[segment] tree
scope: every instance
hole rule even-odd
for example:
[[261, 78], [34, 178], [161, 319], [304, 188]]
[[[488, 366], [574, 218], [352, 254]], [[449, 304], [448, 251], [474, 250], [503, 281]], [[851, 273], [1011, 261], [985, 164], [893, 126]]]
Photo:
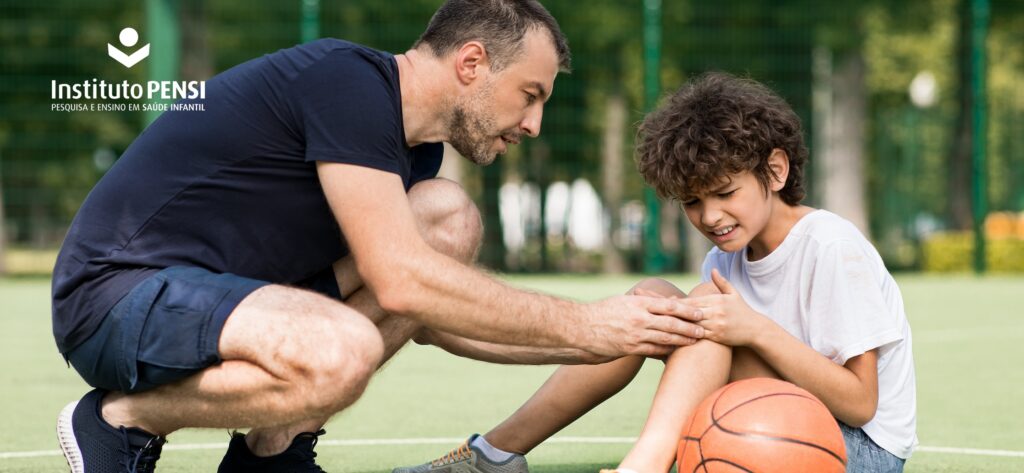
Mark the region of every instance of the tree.
[[626, 265], [621, 253], [615, 245], [614, 233], [620, 224], [620, 220], [618, 216], [623, 201], [624, 167], [624, 143], [626, 123], [626, 106], [625, 99], [620, 95], [610, 95], [606, 103], [604, 134], [601, 169], [602, 175], [601, 193], [604, 207], [608, 216], [610, 233], [605, 236], [602, 261], [604, 273], [617, 274], [626, 272]]
[[5, 250], [6, 234], [4, 210], [3, 187], [2, 156], [2, 152], [0, 152], [0, 277], [6, 273], [6, 254]]
[[961, 0], [958, 5], [958, 35], [956, 61], [958, 77], [956, 93], [956, 99], [960, 112], [957, 114], [953, 148], [949, 154], [948, 169], [948, 214], [951, 227], [962, 230], [971, 228], [972, 221], [970, 184], [971, 154], [973, 141], [972, 114], [973, 103], [971, 91], [971, 57], [972, 37], [971, 32], [972, 20], [970, 0]]
[[821, 110], [824, 115], [819, 122], [825, 127], [821, 132], [822, 142], [816, 143], [818, 190], [821, 206], [851, 221], [864, 233], [868, 234], [868, 218], [866, 195], [866, 182], [867, 160], [865, 154], [867, 97], [864, 62], [859, 53], [854, 51], [846, 54], [838, 68], [831, 70], [827, 76], [827, 101], [830, 105]]

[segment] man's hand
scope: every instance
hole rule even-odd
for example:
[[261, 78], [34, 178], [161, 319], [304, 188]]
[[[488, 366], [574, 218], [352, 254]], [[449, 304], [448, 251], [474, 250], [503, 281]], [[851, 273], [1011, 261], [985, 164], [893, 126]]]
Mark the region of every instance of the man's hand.
[[687, 300], [694, 303], [703, 316], [699, 323], [705, 330], [705, 338], [728, 346], [748, 346], [752, 344], [756, 336], [763, 332], [766, 323], [771, 323], [770, 319], [752, 309], [730, 283], [716, 269], [712, 269], [712, 281], [722, 294], [716, 294], [691, 298]]
[[677, 347], [691, 345], [704, 336], [704, 329], [693, 323], [702, 320], [698, 307], [683, 299], [628, 295], [613, 297], [588, 305], [590, 312], [588, 324], [590, 336], [576, 345], [596, 354], [607, 356], [635, 355], [648, 356], [661, 356], [669, 354]]

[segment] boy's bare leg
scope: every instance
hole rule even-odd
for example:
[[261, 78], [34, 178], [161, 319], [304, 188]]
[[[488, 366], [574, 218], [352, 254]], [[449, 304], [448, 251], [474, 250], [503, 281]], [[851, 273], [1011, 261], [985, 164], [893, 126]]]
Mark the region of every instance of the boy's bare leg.
[[[669, 357], [646, 422], [637, 442], [618, 467], [643, 473], [668, 471], [674, 461], [679, 440], [689, 415], [703, 399], [728, 381], [732, 359], [732, 348], [707, 340], [702, 340], [691, 346], [678, 349]], [[711, 294], [718, 292], [713, 284], [705, 283], [691, 291], [692, 296]]]
[[[458, 184], [444, 179], [433, 179], [416, 184], [408, 194], [421, 234], [430, 246], [440, 252], [468, 264], [475, 260], [482, 237], [482, 226], [478, 210]], [[373, 293], [367, 289], [357, 271], [354, 258], [350, 255], [335, 263], [334, 269], [340, 292], [345, 296], [345, 304], [359, 312], [375, 324], [383, 341], [383, 354], [376, 368], [380, 368], [389, 360], [422, 329], [421, 325], [410, 319], [389, 314], [382, 310]], [[330, 415], [310, 418], [295, 423], [251, 430], [246, 436], [246, 442], [250, 450], [258, 456], [270, 456], [283, 452], [299, 433], [317, 431], [330, 420]]]
[[508, 418], [484, 436], [489, 443], [497, 448], [511, 453], [526, 454], [538, 445], [622, 389], [635, 377], [644, 361], [643, 357], [626, 357], [599, 365], [573, 365], [560, 367], [527, 402]]
[[[709, 341], [701, 341], [694, 345], [677, 350], [669, 359], [645, 426], [637, 442], [619, 467], [643, 473], [668, 471], [675, 460], [678, 444], [689, 416], [701, 401], [718, 388], [730, 382], [757, 377], [779, 378], [778, 374], [753, 351], [744, 347], [730, 347]], [[706, 284], [692, 290], [692, 295], [715, 293], [717, 289], [712, 285]]]
[[731, 360], [731, 348], [708, 340], [702, 340], [692, 346], [678, 349], [669, 357], [645, 425], [637, 442], [618, 467], [644, 473], [665, 473], [671, 468], [686, 420], [699, 403], [712, 392], [725, 384], [728, 379]]
[[745, 379], [761, 377], [782, 379], [780, 375], [759, 356], [751, 349], [744, 347], [733, 347], [733, 361], [729, 378], [729, 383]]
[[[508, 418], [485, 435], [487, 442], [499, 449], [513, 453], [526, 454], [538, 445], [601, 403], [620, 391], [634, 379], [646, 358], [640, 357], [625, 357], [614, 361], [598, 365], [573, 365], [560, 367], [527, 402]], [[683, 297], [687, 295], [666, 280], [651, 278], [640, 282], [626, 293], [631, 294], [639, 288], [667, 297]]]

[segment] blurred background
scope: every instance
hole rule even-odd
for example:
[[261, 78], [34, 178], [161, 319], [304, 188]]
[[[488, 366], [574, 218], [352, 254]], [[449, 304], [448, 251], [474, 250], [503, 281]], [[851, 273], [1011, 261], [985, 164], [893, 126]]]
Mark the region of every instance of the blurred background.
[[[786, 98], [803, 120], [810, 152], [808, 205], [829, 209], [853, 221], [870, 236], [892, 270], [943, 272], [1024, 272], [1024, 20], [1024, 2], [1017, 0], [926, 0], [841, 2], [801, 0], [587, 0], [548, 0], [543, 2], [559, 21], [573, 51], [574, 73], [560, 76], [545, 113], [541, 137], [521, 144], [490, 167], [479, 168], [450, 155], [441, 174], [461, 182], [482, 208], [487, 227], [482, 263], [493, 270], [508, 272], [687, 272], [698, 268], [708, 247], [703, 238], [693, 234], [675, 202], [659, 202], [636, 174], [632, 151], [637, 122], [664, 96], [701, 71], [721, 70], [763, 81]], [[139, 111], [69, 112], [51, 111], [50, 82], [77, 83], [96, 77], [108, 81], [201, 80], [250, 59], [320, 37], [338, 37], [395, 53], [404, 52], [422, 31], [441, 0], [148, 0], [142, 1], [0, 0], [0, 274], [47, 274], [71, 220], [89, 190], [155, 115]], [[139, 31], [140, 44], [152, 43], [152, 56], [129, 70], [108, 57], [106, 48], [129, 25]]]

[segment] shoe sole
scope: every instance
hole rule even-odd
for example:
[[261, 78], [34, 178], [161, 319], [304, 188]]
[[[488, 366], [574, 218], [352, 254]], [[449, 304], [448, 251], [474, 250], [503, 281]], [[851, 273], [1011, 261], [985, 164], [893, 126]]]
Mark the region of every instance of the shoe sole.
[[85, 469], [83, 460], [74, 431], [72, 421], [74, 412], [77, 406], [79, 401], [74, 401], [63, 408], [58, 418], [56, 430], [61, 450], [70, 468], [71, 473], [85, 473]]

